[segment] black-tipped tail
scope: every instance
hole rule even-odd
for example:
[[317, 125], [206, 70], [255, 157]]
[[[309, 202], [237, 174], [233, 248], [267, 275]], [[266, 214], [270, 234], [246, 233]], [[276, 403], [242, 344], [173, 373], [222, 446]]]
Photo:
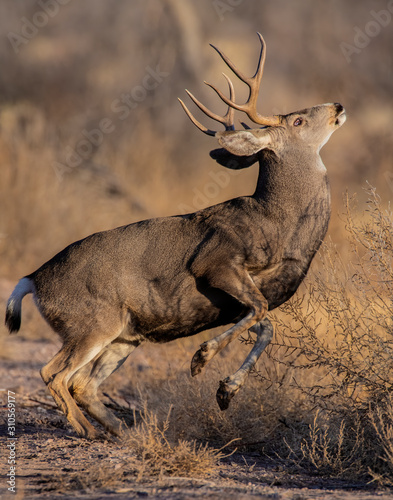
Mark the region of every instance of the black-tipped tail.
[[20, 309], [16, 311], [13, 307], [13, 304], [7, 303], [7, 306], [5, 319], [5, 323], [10, 333], [15, 333], [19, 331], [21, 324], [21, 311]]
[[30, 279], [25, 277], [21, 279], [15, 288], [10, 297], [7, 304], [5, 319], [5, 323], [8, 328], [10, 333], [18, 332], [20, 328], [21, 324], [21, 311], [22, 299], [26, 294], [34, 292], [34, 284]]

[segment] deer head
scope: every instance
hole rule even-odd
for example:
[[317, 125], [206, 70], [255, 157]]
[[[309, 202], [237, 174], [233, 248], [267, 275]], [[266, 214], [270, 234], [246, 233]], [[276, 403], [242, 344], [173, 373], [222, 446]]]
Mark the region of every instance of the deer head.
[[[206, 128], [194, 117], [180, 98], [180, 103], [190, 119], [202, 132], [216, 137], [223, 149], [213, 150], [210, 155], [221, 164], [230, 168], [246, 168], [258, 160], [258, 153], [266, 149], [271, 150], [279, 157], [291, 150], [307, 150], [318, 154], [320, 149], [328, 140], [331, 134], [344, 123], [346, 118], [345, 111], [340, 103], [324, 104], [285, 115], [263, 116], [256, 109], [257, 102], [266, 56], [265, 43], [262, 35], [258, 32], [261, 48], [255, 76], [248, 77], [235, 67], [228, 57], [212, 45], [234, 74], [249, 87], [249, 98], [244, 104], [236, 104], [233, 84], [228, 76], [224, 74], [229, 86], [230, 96], [226, 97], [221, 91], [212, 85], [207, 83], [228, 106], [228, 111], [223, 117], [212, 112], [190, 93], [186, 91], [195, 104], [209, 117], [225, 126], [225, 131], [219, 132]], [[253, 129], [242, 123], [245, 130], [235, 130], [234, 121], [234, 110], [243, 111], [253, 123], [263, 126]]]

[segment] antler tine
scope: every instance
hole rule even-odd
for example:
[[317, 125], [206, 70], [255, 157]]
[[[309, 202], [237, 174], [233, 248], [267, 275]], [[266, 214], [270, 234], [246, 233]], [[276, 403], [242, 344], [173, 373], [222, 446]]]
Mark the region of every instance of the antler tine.
[[240, 70], [236, 68], [236, 67], [228, 57], [219, 49], [212, 44], [209, 45], [220, 55], [220, 56], [226, 64], [234, 73], [239, 79], [248, 84], [249, 84], [251, 79], [243, 74]]
[[194, 117], [182, 100], [178, 98], [179, 101], [187, 115], [194, 125], [203, 132], [207, 134], [208, 135], [215, 136], [217, 132], [207, 128], [203, 125], [197, 120]]
[[255, 79], [256, 83], [257, 81], [258, 87], [257, 87], [259, 90], [259, 85], [261, 81], [263, 74], [266, 56], [266, 44], [262, 36], [258, 31], [257, 34], [260, 41], [261, 47], [258, 63], [256, 71], [253, 77], [249, 79], [252, 85]]
[[[203, 104], [190, 92], [186, 89], [187, 93], [192, 100], [198, 107], [201, 111], [214, 120], [224, 125], [226, 130], [234, 130], [234, 109], [228, 105], [228, 110], [224, 116], [221, 116], [211, 111]], [[187, 115], [193, 123], [196, 126], [203, 132], [211, 136], [215, 136], [216, 132], [203, 126], [192, 114], [182, 100], [179, 97], [179, 101]], [[226, 79], [228, 83], [230, 94], [230, 100], [234, 100], [235, 97], [233, 84], [227, 75], [223, 74]]]
[[[223, 122], [225, 126], [226, 130], [233, 130], [235, 129], [234, 122], [234, 111], [235, 111], [233, 107], [228, 105], [228, 109], [226, 115], [224, 115], [225, 124], [224, 122]], [[235, 93], [233, 84], [229, 77], [224, 73], [223, 74], [223, 75], [227, 81], [229, 87], [230, 97], [229, 96], [230, 101], [234, 101], [235, 97]]]
[[250, 77], [245, 76], [241, 71], [237, 69], [230, 59], [217, 48], [215, 46], [211, 45], [217, 52], [223, 60], [239, 79], [248, 85], [250, 91], [248, 100], [243, 105], [236, 104], [233, 100], [229, 99], [218, 89], [212, 85], [205, 82], [208, 86], [210, 86], [227, 105], [237, 110], [245, 112], [250, 119], [255, 123], [263, 125], [279, 125], [279, 118], [276, 116], [270, 117], [266, 117], [259, 114], [256, 108], [260, 84], [262, 77], [266, 55], [264, 39], [260, 33], [257, 33], [261, 44], [261, 48], [257, 68], [254, 76]]

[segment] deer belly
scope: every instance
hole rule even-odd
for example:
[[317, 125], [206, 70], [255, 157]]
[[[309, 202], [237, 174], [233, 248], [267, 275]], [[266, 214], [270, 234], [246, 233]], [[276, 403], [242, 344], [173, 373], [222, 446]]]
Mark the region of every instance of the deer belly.
[[191, 293], [185, 294], [180, 294], [170, 300], [162, 294], [150, 296], [150, 303], [140, 304], [140, 307], [129, 307], [130, 326], [133, 331], [144, 337], [148, 341], [161, 343], [170, 341], [179, 338], [193, 335], [202, 331], [219, 326], [226, 325], [238, 321], [244, 313], [244, 307], [232, 297], [217, 289], [211, 288], [201, 293], [195, 290]]

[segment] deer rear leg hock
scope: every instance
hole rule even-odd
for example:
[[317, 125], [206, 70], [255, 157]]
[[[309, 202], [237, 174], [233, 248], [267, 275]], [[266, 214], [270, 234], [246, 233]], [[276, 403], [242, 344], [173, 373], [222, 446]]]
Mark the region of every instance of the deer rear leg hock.
[[69, 388], [74, 398], [91, 417], [102, 425], [108, 431], [115, 436], [120, 437], [129, 430], [125, 423], [114, 415], [100, 400], [97, 393], [98, 388], [105, 379], [122, 365], [129, 355], [137, 346], [140, 342], [129, 342], [119, 337], [100, 352], [98, 356], [87, 365], [74, 374], [69, 383]]
[[81, 412], [68, 390], [68, 381], [76, 371], [90, 361], [94, 354], [89, 353], [84, 355], [83, 350], [74, 352], [68, 345], [64, 345], [51, 361], [41, 369], [41, 375], [50, 392], [59, 408], [66, 416], [67, 419], [80, 437], [91, 439], [96, 439], [102, 435], [95, 429]]

